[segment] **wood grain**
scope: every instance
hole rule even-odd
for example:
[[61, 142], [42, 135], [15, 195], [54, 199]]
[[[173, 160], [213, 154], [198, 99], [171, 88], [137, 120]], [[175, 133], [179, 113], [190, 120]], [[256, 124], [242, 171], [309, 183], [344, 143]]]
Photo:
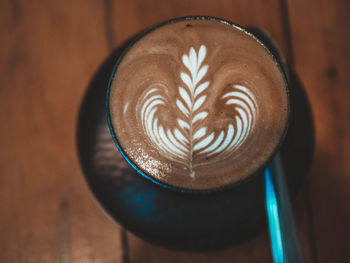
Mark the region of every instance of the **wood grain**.
[[76, 121], [81, 98], [93, 73], [109, 51], [104, 29], [104, 7], [100, 2], [94, 1], [51, 2], [33, 1], [1, 1], [1, 12], [0, 95], [1, 99], [0, 108], [0, 143], [1, 147], [0, 156], [0, 262], [119, 262], [121, 256], [119, 227], [102, 214], [84, 182], [77, 158], [75, 146]]
[[347, 262], [350, 257], [349, 245], [350, 241], [350, 113], [350, 91], [349, 87], [350, 79], [349, 71], [350, 65], [350, 34], [349, 30], [350, 20], [349, 14], [350, 8], [350, 2], [338, 0], [333, 1], [319, 0], [316, 5], [311, 1], [296, 0], [288, 1], [296, 69], [306, 87], [314, 114], [316, 133], [316, 150], [312, 170], [310, 174], [310, 192], [313, 214], [315, 241], [318, 262]]
[[243, 25], [255, 25], [267, 30], [276, 41], [289, 61], [293, 62], [309, 96], [315, 119], [316, 133], [316, 152], [312, 170], [308, 181], [295, 198], [294, 203], [297, 224], [306, 262], [346, 262], [350, 255], [348, 247], [350, 240], [350, 147], [350, 95], [348, 70], [350, 66], [349, 2], [345, 0], [320, 0], [317, 5], [311, 0], [272, 0], [260, 1], [220, 0], [214, 1], [194, 0], [188, 1], [162, 0], [46, 1], [35, 1], [5, 0], [0, 2], [0, 32], [1, 36], [0, 63], [0, 234], [0, 262], [121, 262], [125, 263], [190, 262], [272, 262], [267, 232], [263, 233], [252, 240], [235, 248], [216, 252], [191, 254], [171, 251], [154, 246], [130, 234], [126, 234], [102, 213], [85, 183], [80, 169], [75, 146], [76, 124], [80, 103], [92, 75], [112, 49], [137, 32], [167, 19], [188, 15], [210, 15], [228, 19]]

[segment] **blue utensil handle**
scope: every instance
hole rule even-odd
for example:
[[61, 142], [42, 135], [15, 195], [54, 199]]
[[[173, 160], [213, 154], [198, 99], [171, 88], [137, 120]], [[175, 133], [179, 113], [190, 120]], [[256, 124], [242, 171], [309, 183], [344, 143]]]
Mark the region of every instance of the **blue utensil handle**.
[[284, 174], [282, 161], [281, 160], [280, 154], [277, 154], [270, 165], [264, 170], [265, 188], [265, 203], [270, 236], [271, 249], [273, 257], [274, 263], [303, 263], [303, 257], [301, 248], [294, 221], [294, 218]]

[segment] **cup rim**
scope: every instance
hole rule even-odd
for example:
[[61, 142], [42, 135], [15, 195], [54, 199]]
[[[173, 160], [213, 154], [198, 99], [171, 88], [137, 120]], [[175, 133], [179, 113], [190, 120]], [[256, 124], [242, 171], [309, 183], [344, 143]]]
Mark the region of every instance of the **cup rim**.
[[[121, 53], [116, 61], [108, 81], [106, 92], [105, 104], [106, 108], [107, 121], [110, 132], [114, 142], [118, 150], [122, 156], [127, 162], [137, 173], [153, 183], [167, 189], [177, 192], [195, 194], [206, 194], [231, 189], [247, 183], [259, 176], [261, 171], [267, 166], [280, 150], [285, 140], [290, 123], [290, 97], [289, 86], [286, 69], [288, 70], [287, 66], [283, 64], [283, 59], [278, 59], [268, 47], [252, 33], [242, 26], [238, 24], [225, 19], [212, 16], [198, 15], [193, 16], [186, 16], [174, 18], [155, 25], [139, 33], [134, 36]], [[189, 21], [191, 20], [204, 20], [222, 23], [235, 28], [243, 32], [251, 37], [264, 48], [273, 60], [277, 67], [283, 79], [285, 92], [287, 100], [287, 116], [285, 126], [280, 140], [276, 145], [269, 158], [258, 167], [251, 175], [236, 182], [210, 189], [193, 189], [183, 188], [164, 183], [149, 175], [134, 163], [133, 162], [124, 151], [118, 141], [115, 130], [111, 121], [111, 117], [109, 107], [109, 102], [111, 86], [114, 77], [119, 65], [125, 56], [132, 47], [145, 36], [159, 28], [164, 26], [182, 21]], [[280, 57], [281, 55], [278, 49], [276, 48]]]

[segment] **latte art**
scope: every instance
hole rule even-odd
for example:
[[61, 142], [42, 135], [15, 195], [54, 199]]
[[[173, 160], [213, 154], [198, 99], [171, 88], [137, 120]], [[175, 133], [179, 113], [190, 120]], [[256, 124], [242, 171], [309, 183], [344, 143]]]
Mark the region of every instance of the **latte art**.
[[164, 184], [183, 189], [198, 190], [208, 190], [223, 187], [240, 181], [254, 174], [272, 155], [285, 132], [288, 115], [288, 103], [284, 79], [272, 56], [258, 41], [241, 29], [227, 23], [194, 19], [163, 25], [150, 32], [133, 44], [120, 60], [110, 86], [109, 103], [109, 111], [111, 123], [118, 144], [129, 161], [143, 174]]
[[[184, 165], [191, 177], [195, 176], [194, 168], [203, 164], [208, 164], [208, 162], [195, 162], [193, 156], [201, 155], [210, 156], [216, 156], [209, 162], [213, 163], [217, 159], [227, 158], [239, 147], [243, 144], [245, 140], [254, 126], [256, 115], [256, 103], [253, 95], [246, 87], [239, 85], [234, 85], [234, 91], [227, 92], [220, 98], [225, 100], [225, 105], [234, 105], [237, 113], [232, 123], [228, 124], [226, 128], [217, 133], [213, 131], [209, 135], [207, 126], [201, 125], [203, 120], [209, 115], [208, 111], [201, 109], [207, 98], [206, 90], [210, 88], [210, 82], [205, 80], [205, 76], [208, 70], [208, 65], [202, 65], [208, 49], [202, 44], [197, 54], [193, 47], [191, 47], [188, 55], [182, 55], [182, 62], [185, 66], [188, 72], [181, 72], [180, 75], [184, 85], [178, 88], [179, 97], [176, 100], [176, 104], [179, 110], [180, 116], [177, 117], [177, 127], [172, 129], [165, 126], [168, 124], [161, 124], [157, 115], [159, 106], [174, 103], [165, 96], [167, 87], [161, 83], [156, 84], [157, 87], [150, 87], [142, 98], [139, 104], [141, 116], [143, 131], [147, 135], [153, 146], [163, 153], [166, 157]], [[124, 108], [125, 112], [129, 103], [128, 101]]]

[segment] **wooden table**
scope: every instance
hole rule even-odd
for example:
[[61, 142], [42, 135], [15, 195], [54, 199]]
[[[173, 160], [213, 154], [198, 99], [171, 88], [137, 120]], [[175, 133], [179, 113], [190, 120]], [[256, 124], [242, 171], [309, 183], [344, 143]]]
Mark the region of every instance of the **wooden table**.
[[297, 224], [306, 262], [347, 262], [350, 257], [350, 61], [350, 2], [345, 0], [268, 0], [264, 1], [220, 0], [213, 1], [195, 0], [190, 1], [140, 0], [98, 1], [94, 0], [62, 1], [33, 1], [5, 0], [0, 3], [0, 31], [1, 35], [0, 68], [0, 235], [0, 262], [128, 262], [135, 263], [180, 262], [272, 262], [267, 232], [248, 242], [229, 250], [200, 254], [190, 254], [171, 251], [151, 245], [124, 231], [101, 211], [88, 189], [79, 166], [75, 140], [77, 115], [82, 97], [93, 74], [105, 58], [116, 46], [139, 30], [164, 20], [179, 16], [198, 14], [217, 16], [245, 25], [255, 25], [266, 29], [276, 41], [289, 61], [294, 66], [306, 89], [315, 118], [316, 150], [312, 168], [307, 181], [299, 193], [294, 203]]

